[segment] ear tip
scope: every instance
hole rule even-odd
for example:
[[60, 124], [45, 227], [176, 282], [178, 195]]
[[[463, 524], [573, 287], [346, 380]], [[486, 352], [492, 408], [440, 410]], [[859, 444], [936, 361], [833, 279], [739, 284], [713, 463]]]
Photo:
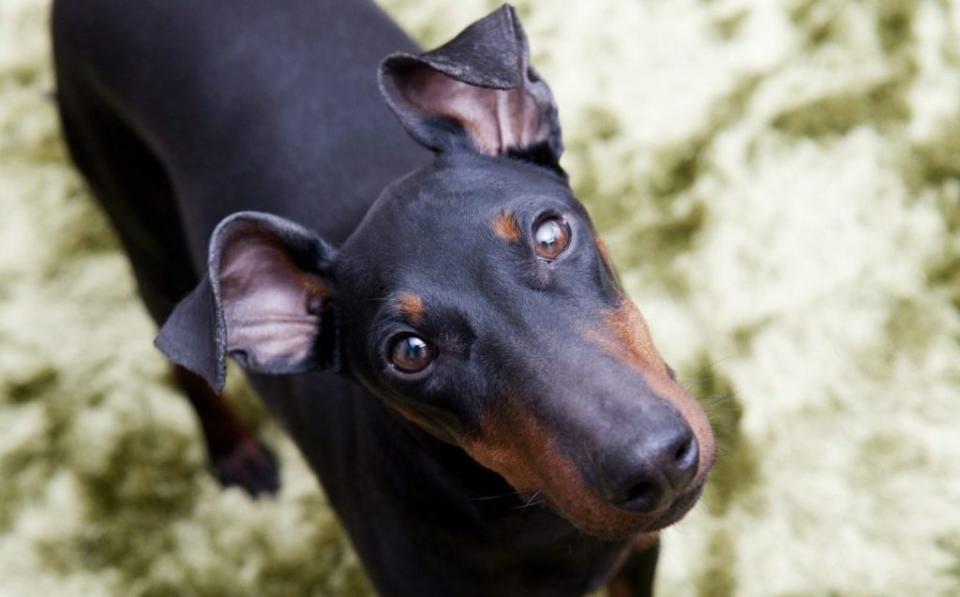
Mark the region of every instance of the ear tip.
[[505, 3], [492, 14], [502, 17], [507, 20], [510, 28], [513, 33], [513, 37], [518, 45], [518, 51], [523, 52], [526, 48], [527, 41], [525, 32], [523, 26], [516, 9], [511, 3]]
[[507, 90], [515, 88], [523, 83], [523, 71], [517, 65], [528, 61], [529, 50], [525, 33], [514, 6], [508, 3], [504, 3], [486, 16], [474, 22], [452, 39], [439, 47], [417, 54], [398, 52], [387, 55], [380, 63], [378, 69], [378, 81], [381, 92], [389, 99], [396, 84], [395, 78], [401, 75], [400, 71], [405, 68], [428, 67], [459, 81], [485, 88]]
[[405, 66], [413, 66], [420, 62], [417, 56], [404, 52], [394, 52], [384, 57], [380, 62], [377, 69], [378, 79], [382, 88], [386, 79], [394, 76], [397, 70], [401, 69]]
[[162, 329], [154, 339], [153, 344], [165, 357], [175, 365], [188, 370], [204, 379], [207, 383], [218, 395], [222, 393], [225, 386], [226, 378], [226, 368], [225, 363], [218, 366], [215, 371], [205, 371], [202, 367], [198, 367], [191, 363], [189, 358], [185, 358], [178, 349], [176, 343], [171, 342]]
[[[210, 386], [218, 391], [222, 391], [226, 375], [226, 365], [223, 355], [222, 324], [215, 323], [217, 317], [215, 300], [209, 277], [204, 277], [195, 289], [178, 304], [163, 324], [153, 342], [154, 346], [173, 363], [189, 370], [204, 378]], [[209, 335], [204, 330], [210, 330]]]
[[515, 22], [519, 23], [519, 20], [516, 9], [514, 5], [510, 3], [503, 3], [497, 11], [505, 14], [509, 16]]

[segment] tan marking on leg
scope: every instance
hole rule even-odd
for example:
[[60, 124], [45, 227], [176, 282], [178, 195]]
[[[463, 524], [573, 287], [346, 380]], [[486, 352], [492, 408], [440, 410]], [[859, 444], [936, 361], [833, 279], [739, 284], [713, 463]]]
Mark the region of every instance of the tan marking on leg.
[[498, 237], [508, 242], [518, 242], [521, 236], [521, 232], [520, 227], [515, 215], [512, 211], [506, 210], [498, 213], [493, 219], [491, 223], [491, 228]]
[[398, 313], [408, 319], [411, 323], [416, 324], [421, 322], [424, 316], [425, 310], [422, 298], [419, 296], [410, 292], [403, 292], [396, 297], [394, 305]]

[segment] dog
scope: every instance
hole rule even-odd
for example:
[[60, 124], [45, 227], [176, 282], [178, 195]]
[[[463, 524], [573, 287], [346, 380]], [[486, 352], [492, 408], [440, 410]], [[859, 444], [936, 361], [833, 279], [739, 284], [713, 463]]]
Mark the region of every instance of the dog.
[[527, 39], [513, 8], [505, 5], [433, 51], [423, 52], [369, 0], [192, 1], [182, 0], [56, 0], [52, 20], [58, 105], [69, 153], [112, 222], [129, 256], [143, 300], [160, 329], [155, 345], [174, 363], [174, 377], [198, 414], [212, 468], [224, 485], [239, 485], [255, 496], [278, 489], [277, 462], [221, 399], [228, 355], [238, 362], [267, 407], [298, 446], [319, 479], [378, 592], [384, 595], [581, 595], [608, 584], [611, 595], [651, 595], [659, 530], [679, 520], [697, 501], [715, 458], [715, 442], [707, 417], [657, 352], [640, 312], [624, 294], [607, 251], [561, 167], [562, 134], [551, 89], [531, 65]]

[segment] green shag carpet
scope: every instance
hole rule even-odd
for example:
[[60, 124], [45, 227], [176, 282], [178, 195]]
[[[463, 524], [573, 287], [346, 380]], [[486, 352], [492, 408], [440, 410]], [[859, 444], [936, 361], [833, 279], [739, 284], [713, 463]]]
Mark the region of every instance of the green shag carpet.
[[[568, 148], [563, 162], [611, 248], [628, 290], [645, 312], [663, 353], [707, 406], [721, 439], [720, 462], [703, 501], [685, 521], [666, 532], [659, 587], [664, 596], [876, 595], [960, 595], [960, 5], [950, 0], [771, 1], [765, 0], [519, 0], [518, 6], [533, 46], [535, 63], [556, 91]], [[283, 491], [276, 500], [252, 502], [237, 490], [222, 491], [206, 473], [195, 421], [170, 384], [164, 361], [151, 345], [154, 329], [137, 299], [128, 266], [109, 228], [66, 158], [52, 104], [46, 0], [1, 0], [0, 5], [0, 595], [223, 596], [367, 595], [369, 586], [314, 481], [288, 441], [279, 436], [233, 370], [230, 388], [247, 418], [259, 424], [283, 457]], [[426, 45], [438, 44], [496, 5], [486, 0], [384, 0], [385, 8]]]

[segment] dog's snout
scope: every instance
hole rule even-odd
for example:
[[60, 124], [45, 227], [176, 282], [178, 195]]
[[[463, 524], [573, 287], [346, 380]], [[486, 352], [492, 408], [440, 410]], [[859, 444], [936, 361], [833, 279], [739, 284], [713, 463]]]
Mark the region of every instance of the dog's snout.
[[620, 454], [607, 458], [602, 472], [607, 499], [622, 509], [638, 512], [652, 512], [667, 506], [680, 494], [687, 489], [697, 472], [699, 461], [699, 445], [690, 427], [681, 421], [652, 435], [648, 435], [630, 445]]

